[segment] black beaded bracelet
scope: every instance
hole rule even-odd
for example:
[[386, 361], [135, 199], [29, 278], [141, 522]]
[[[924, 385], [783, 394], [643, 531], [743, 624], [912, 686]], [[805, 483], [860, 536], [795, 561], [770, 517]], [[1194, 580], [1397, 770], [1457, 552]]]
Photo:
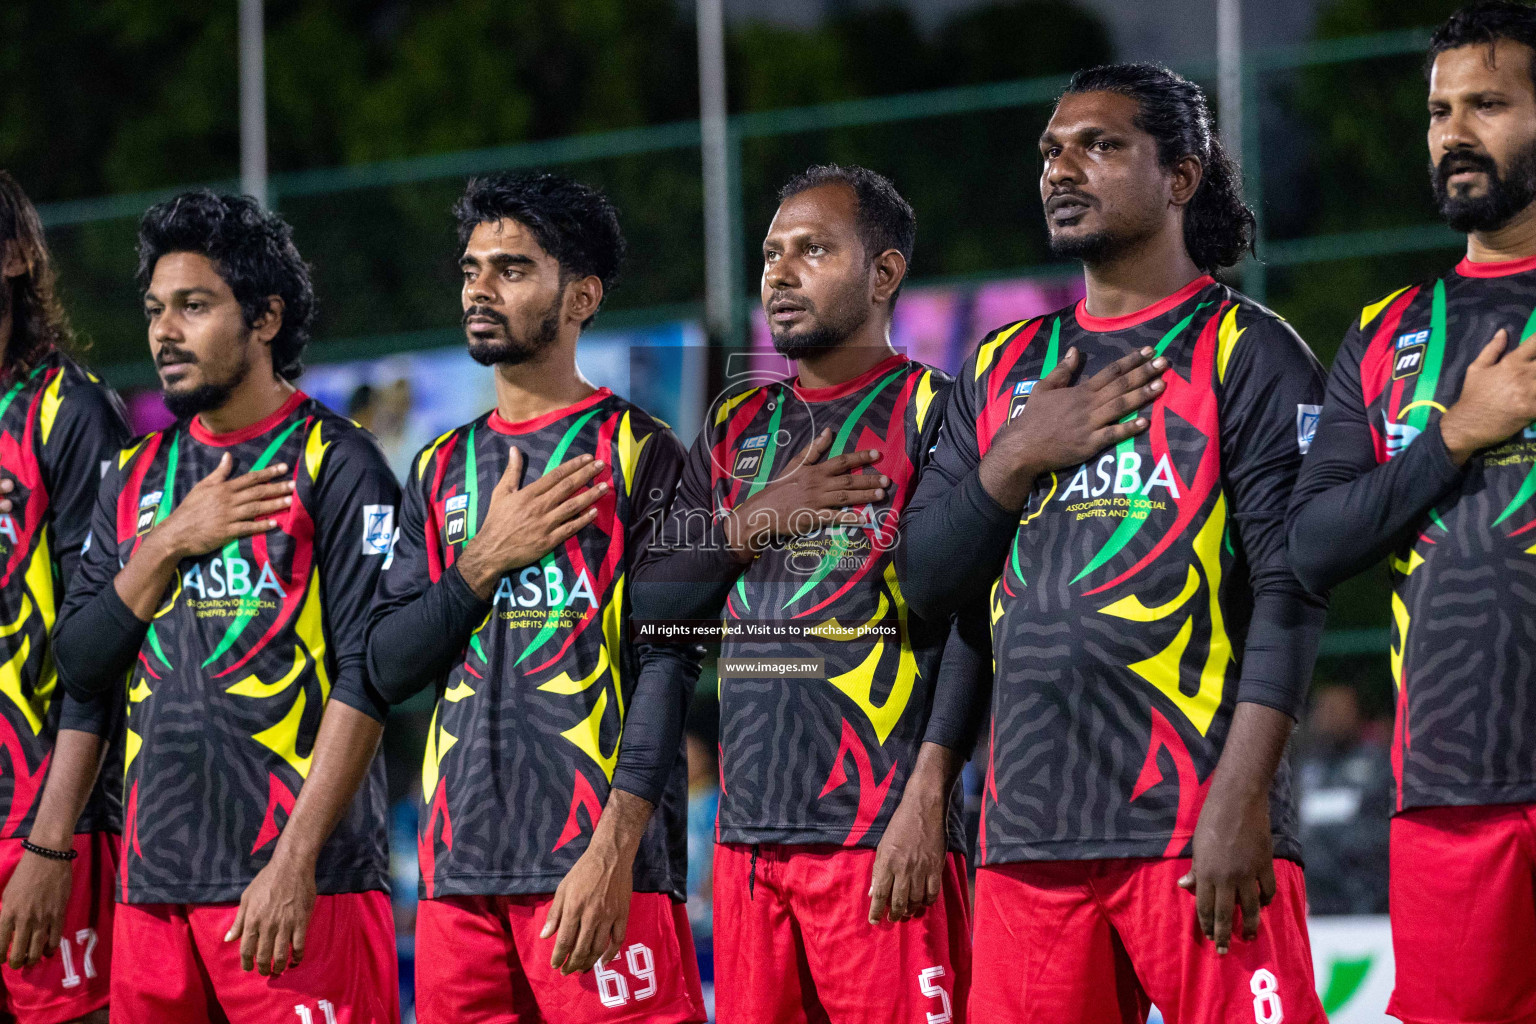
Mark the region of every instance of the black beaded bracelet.
[[21, 845], [24, 850], [51, 860], [64, 861], [73, 861], [79, 853], [72, 849], [62, 851], [36, 845], [27, 839], [23, 839]]

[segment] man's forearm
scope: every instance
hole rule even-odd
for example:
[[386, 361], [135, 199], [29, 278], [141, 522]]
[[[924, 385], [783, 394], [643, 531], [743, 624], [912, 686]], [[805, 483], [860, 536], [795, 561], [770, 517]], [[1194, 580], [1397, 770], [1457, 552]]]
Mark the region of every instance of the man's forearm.
[[1236, 707], [1231, 726], [1212, 782], [1213, 798], [1218, 790], [1226, 797], [1244, 801], [1266, 799], [1295, 722], [1289, 715], [1262, 704], [1240, 701]]
[[150, 622], [162, 602], [167, 588], [174, 580], [180, 556], [170, 545], [152, 531], [113, 580], [113, 587], [121, 600], [142, 622]]
[[1320, 461], [1304, 466], [1297, 488], [1300, 500], [1293, 504], [1288, 531], [1291, 564], [1298, 579], [1312, 592], [1321, 594], [1367, 568], [1389, 553], [1460, 480], [1463, 470], [1449, 454], [1436, 421], [1393, 459], [1356, 476], [1347, 465], [1327, 462], [1326, 438], [1320, 437], [1311, 457]]
[[368, 638], [367, 661], [370, 680], [383, 699], [391, 704], [400, 703], [448, 671], [465, 648], [477, 627], [491, 610], [491, 604], [474, 592], [455, 565], [447, 570], [440, 579], [407, 603], [386, 613], [371, 625]]
[[312, 865], [366, 776], [383, 732], [383, 724], [369, 715], [350, 706], [333, 700], [327, 704], [315, 744], [311, 771], [301, 788], [293, 810], [274, 850], [273, 859]]
[[70, 849], [75, 831], [97, 778], [104, 748], [103, 738], [96, 734], [62, 727], [57, 734], [50, 760], [50, 765], [34, 824], [29, 837], [32, 843], [49, 849], [62, 851]]
[[593, 833], [588, 849], [600, 855], [613, 857], [615, 864], [632, 864], [655, 806], [642, 798], [623, 790], [614, 789], [610, 792]]
[[914, 799], [925, 802], [942, 804], [948, 800], [965, 759], [958, 751], [937, 743], [924, 741], [921, 745], [913, 768], [907, 779], [901, 800]]
[[904, 563], [902, 591], [917, 614], [934, 621], [943, 621], [966, 601], [986, 594], [999, 572], [1018, 527], [1019, 512], [1006, 509], [990, 496], [977, 473], [972, 471], [955, 487], [905, 521], [900, 557]]

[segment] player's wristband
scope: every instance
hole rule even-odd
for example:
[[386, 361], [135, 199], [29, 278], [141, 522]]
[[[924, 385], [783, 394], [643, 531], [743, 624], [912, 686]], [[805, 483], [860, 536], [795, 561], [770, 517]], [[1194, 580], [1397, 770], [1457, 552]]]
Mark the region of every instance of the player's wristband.
[[21, 844], [24, 850], [51, 860], [62, 861], [73, 861], [77, 856], [79, 852], [73, 849], [65, 850], [57, 850], [33, 844], [29, 839], [22, 839]]

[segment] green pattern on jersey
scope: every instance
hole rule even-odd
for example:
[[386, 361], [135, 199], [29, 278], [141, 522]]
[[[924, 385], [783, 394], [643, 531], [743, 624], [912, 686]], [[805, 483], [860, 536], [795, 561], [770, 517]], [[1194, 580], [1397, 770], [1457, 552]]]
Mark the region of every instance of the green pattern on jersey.
[[478, 522], [478, 478], [477, 455], [475, 444], [475, 430], [472, 425], [469, 430], [465, 465], [465, 493], [467, 497], [467, 517], [465, 543], [473, 539], [477, 532]]
[[[847, 552], [850, 542], [846, 527], [834, 527], [831, 542], [820, 563], [807, 580], [781, 607], [787, 609], [812, 590], [829, 575]], [[852, 432], [869, 406], [890, 383], [905, 375], [907, 371], [904, 367], [896, 370], [871, 389], [846, 418], [836, 436], [827, 457], [832, 458], [842, 455]]]
[[[1053, 322], [1051, 333], [1040, 374], [1041, 379], [1053, 372], [1059, 361], [1059, 338], [1061, 322], [1058, 316]], [[1020, 545], [1015, 542], [1010, 553], [1010, 565], [1015, 576], [1023, 586], [1029, 585], [1022, 575], [1022, 569], [1019, 559]]]
[[[154, 525], [158, 526], [171, 512], [173, 505], [173, 492], [176, 474], [179, 466], [179, 447], [180, 433], [173, 434], [168, 454], [161, 499], [154, 518]], [[163, 664], [168, 668], [173, 667], [166, 656], [156, 633], [156, 626], [152, 622], [147, 632], [147, 639], [152, 649]]]
[[[1515, 496], [1492, 525], [1497, 526], [1507, 519], [1518, 509], [1527, 503], [1536, 493], [1536, 466], [1533, 466], [1522, 483]], [[1526, 342], [1536, 331], [1536, 310], [1533, 310], [1521, 332], [1520, 343]], [[1536, 422], [1530, 425], [1536, 429]]]
[[[1120, 522], [1108, 542], [1070, 582], [1074, 584], [1098, 569], [1118, 554], [1140, 530], [1147, 520], [1146, 516], [1137, 518], [1128, 513]], [[1187, 329], [1199, 312], [1212, 303], [1206, 302], [1198, 304], [1191, 314], [1173, 326], [1155, 346], [1155, 354], [1161, 356], [1174, 340]], [[1134, 450], [1135, 436], [1125, 439], [1117, 445], [1117, 458]], [[1126, 422], [1135, 418], [1138, 412], [1132, 411], [1119, 422]]]
[[[575, 587], [574, 583], [567, 589], [558, 609], [550, 609], [545, 622], [539, 632], [513, 663], [515, 667], [532, 653], [542, 647], [554, 634], [563, 612], [571, 599], [571, 592]], [[598, 407], [590, 410], [575, 421], [554, 448], [541, 474], [546, 475], [559, 466], [565, 454], [582, 428], [602, 410]], [[542, 557], [539, 562], [541, 574], [546, 572], [555, 560], [555, 553], [551, 551]]]
[[23, 379], [12, 386], [0, 400], [0, 416], [4, 415], [14, 400], [30, 381], [46, 368], [46, 365], [40, 365], [35, 368]]
[[[784, 403], [782, 390], [775, 401], [774, 408], [768, 427], [766, 448], [762, 459], [746, 494], [742, 499], [743, 503], [761, 490], [768, 483], [768, 476], [776, 453], [778, 432]], [[736, 589], [737, 598], [741, 603], [743, 610], [750, 610], [750, 605], [745, 592], [745, 573], [738, 578]]]
[[[251, 606], [241, 604], [225, 635], [212, 653], [201, 665], [205, 668], [217, 660], [231, 648], [256, 614], [255, 604], [260, 602], [252, 602]], [[259, 471], [267, 466], [280, 448], [298, 427], [308, 420], [296, 420], [273, 440], [252, 465], [251, 472]], [[222, 552], [225, 563], [239, 554], [240, 541], [236, 539], [226, 544]], [[169, 493], [169, 476], [167, 494]]]

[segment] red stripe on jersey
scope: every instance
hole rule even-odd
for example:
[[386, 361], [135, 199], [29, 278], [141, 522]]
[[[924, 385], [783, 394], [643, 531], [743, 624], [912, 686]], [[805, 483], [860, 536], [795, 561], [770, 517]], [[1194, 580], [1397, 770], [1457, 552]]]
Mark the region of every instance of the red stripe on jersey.
[[[288, 515], [289, 526], [284, 527], [284, 532], [295, 538], [289, 578], [283, 582], [284, 599], [277, 615], [266, 631], [231, 665], [215, 674], [214, 678], [224, 677], [242, 668], [287, 626], [299, 609], [308, 591], [310, 571], [313, 555], [313, 523], [309, 513], [295, 491]], [[267, 555], [265, 534], [256, 534], [253, 546], [253, 554], [258, 563], [270, 564]], [[294, 468], [296, 488], [298, 467]]]
[[843, 842], [843, 846], [855, 846], [866, 834], [878, 816], [895, 773], [896, 765], [893, 761], [883, 781], [875, 783], [871, 759], [861, 740], [847, 720], [843, 718], [840, 743], [830, 774], [817, 798], [823, 798], [846, 783], [847, 778], [843, 764], [845, 756], [852, 755], [859, 783], [858, 806], [850, 831]]
[[[1180, 497], [1175, 500], [1178, 510], [1174, 523], [1147, 553], [1131, 567], [1106, 583], [1084, 592], [1086, 596], [1097, 594], [1118, 585], [1155, 561], [1176, 539], [1181, 538], [1219, 481], [1219, 412], [1214, 388], [1215, 356], [1221, 312], [1221, 307], [1208, 319], [1196, 344], [1188, 382], [1170, 368], [1163, 376], [1164, 390], [1152, 403], [1151, 430], [1154, 459], [1169, 453], [1166, 435], [1166, 413], [1171, 410], [1207, 437], [1207, 441], [1192, 479], [1187, 483], [1180, 478]], [[1170, 457], [1169, 468], [1179, 477]]]
[[[989, 449], [992, 439], [1007, 421], [1012, 396], [1004, 390], [1002, 394], [998, 393], [999, 388], [1006, 384], [1006, 379], [1031, 342], [1038, 334], [1045, 318], [1041, 317], [1025, 327], [1006, 344], [995, 366], [988, 374], [984, 395], [985, 401], [978, 418], [977, 429], [978, 454], [984, 456]], [[964, 386], [958, 381], [956, 386]]]
[[[609, 537], [603, 561], [595, 574], [589, 571], [579, 537], [574, 535], [565, 541], [564, 548], [578, 579], [584, 571], [592, 581], [595, 594], [602, 595], [606, 593], [625, 548], [625, 533], [617, 517], [617, 490], [612, 471], [614, 463], [614, 435], [623, 413], [615, 411], [599, 428], [595, 451], [600, 454], [607, 451], [604, 470], [589, 483], [588, 487], [607, 482], [609, 490], [590, 507], [597, 509], [597, 515], [592, 524]], [[557, 650], [545, 661], [528, 669], [531, 673], [542, 671], [562, 659], [575, 641], [591, 623], [598, 621], [601, 605], [595, 604], [588, 607], [579, 621], [571, 628]], [[626, 488], [632, 482], [625, 481]]]
[[[719, 484], [729, 471], [725, 467], [732, 465], [731, 456], [736, 444], [760, 408], [766, 403], [768, 390], [765, 386], [742, 402], [730, 417], [725, 435], [712, 449], [711, 468], [712, 484]], [[743, 481], [735, 478], [725, 500], [726, 508], [734, 507]]]
[[[1420, 291], [1416, 286], [1407, 290], [1393, 302], [1383, 316], [1382, 321], [1361, 359], [1360, 376], [1363, 404], [1367, 409], [1378, 399], [1391, 381], [1394, 350], [1394, 339], [1406, 309]], [[1379, 464], [1387, 461], [1386, 438], [1374, 422], [1369, 424], [1376, 458]], [[1393, 404], [1400, 402], [1401, 382], [1398, 382]]]
[[578, 813], [580, 809], [585, 809], [590, 823], [594, 829], [601, 813], [602, 807], [591, 784], [578, 768], [574, 774], [573, 793], [566, 823], [552, 851], [557, 851], [582, 833]]
[[0, 838], [8, 839], [12, 837], [32, 806], [42, 787], [51, 758], [51, 752], [43, 757], [36, 771], [28, 771], [26, 750], [10, 721], [5, 716], [0, 716], [0, 748], [7, 752], [11, 761], [12, 791], [9, 813], [0, 832]]
[[439, 534], [439, 520], [442, 514], [442, 503], [449, 495], [439, 501], [439, 493], [453, 449], [459, 441], [460, 435], [456, 433], [434, 453], [435, 466], [433, 479], [427, 495], [427, 510], [425, 528], [425, 546], [428, 562], [429, 575], [433, 583], [438, 582], [445, 570]]
[[251, 851], [253, 855], [279, 836], [282, 826], [277, 823], [276, 812], [281, 809], [285, 816], [290, 816], [293, 810], [295, 799], [294, 795], [278, 777], [269, 773], [269, 797], [263, 821]]
[[451, 851], [453, 844], [453, 833], [446, 793], [448, 781], [440, 777], [428, 816], [421, 826], [418, 838], [418, 850], [420, 874], [426, 898], [433, 899], [435, 888], [435, 860], [436, 826], [441, 821], [441, 836], [443, 844]]
[[[899, 513], [904, 506], [908, 490], [915, 485], [915, 469], [906, 450], [905, 420], [911, 397], [922, 373], [910, 373], [896, 400], [883, 437], [874, 433], [867, 425], [863, 426], [854, 450], [876, 449], [882, 453], [882, 459], [873, 466], [892, 480], [889, 495], [889, 508]], [[896, 541], [897, 519], [891, 517], [884, 520], [877, 519], [874, 527], [863, 528], [870, 545], [869, 553], [861, 565], [830, 595], [815, 605], [793, 615], [796, 619], [816, 613], [843, 596], [864, 577]]]
[[1147, 754], [1130, 798], [1132, 802], [1165, 780], [1157, 761], [1160, 751], [1166, 750], [1174, 763], [1178, 788], [1178, 804], [1174, 829], [1162, 856], [1173, 857], [1181, 853], [1193, 834], [1213, 775], [1201, 783], [1194, 761], [1177, 729], [1155, 708], [1151, 712], [1151, 730]]
[[137, 529], [137, 518], [143, 482], [164, 438], [163, 432], [156, 432], [150, 436], [139, 453], [133, 468], [119, 495], [117, 515], [117, 541], [119, 545], [129, 543], [135, 536]]

